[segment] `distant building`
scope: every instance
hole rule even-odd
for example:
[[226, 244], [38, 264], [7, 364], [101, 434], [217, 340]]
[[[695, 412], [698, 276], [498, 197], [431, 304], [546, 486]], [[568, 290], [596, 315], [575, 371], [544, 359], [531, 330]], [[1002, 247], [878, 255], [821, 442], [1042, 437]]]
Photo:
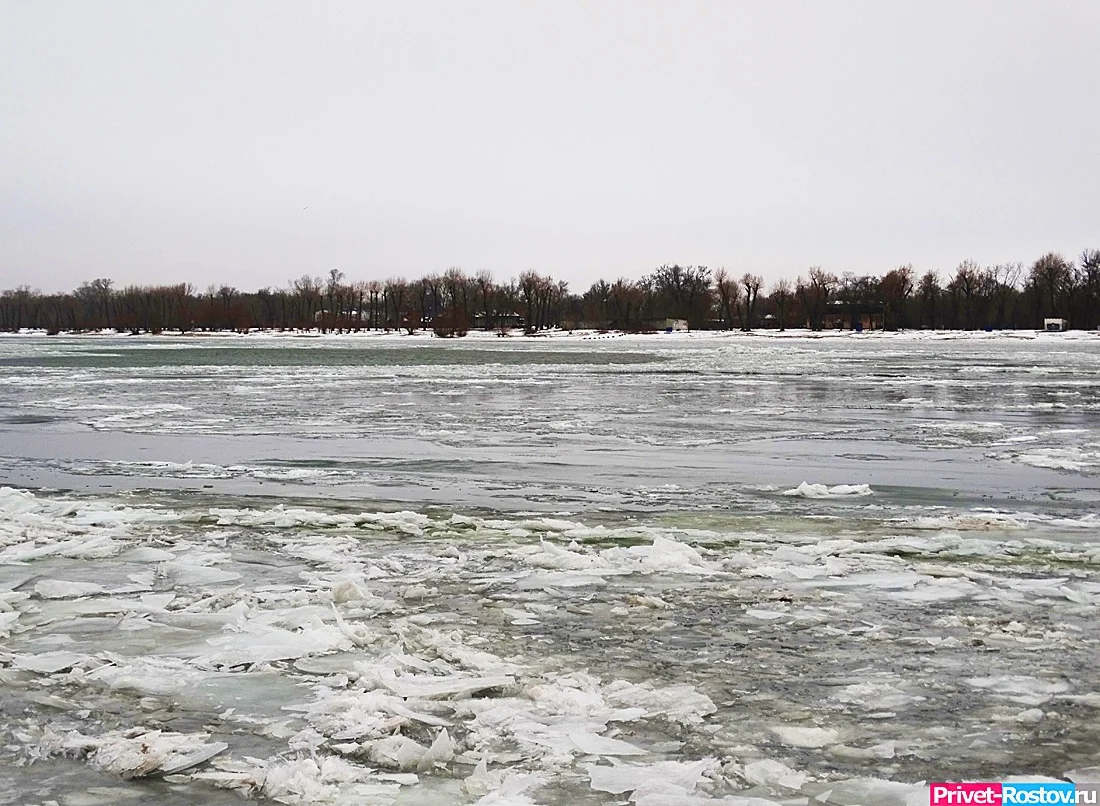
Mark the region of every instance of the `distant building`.
[[1044, 318], [1044, 330], [1048, 332], [1062, 332], [1068, 329], [1068, 324], [1067, 320], [1060, 318]]
[[[491, 320], [492, 327], [499, 328], [524, 328], [526, 324], [524, 317], [515, 312], [508, 313], [504, 312], [499, 312], [494, 314]], [[475, 314], [472, 318], [472, 327], [475, 329], [486, 329], [489, 324], [486, 319], [484, 312]]]
[[825, 313], [823, 317], [823, 328], [841, 330], [845, 329], [858, 331], [881, 330], [884, 324], [883, 306], [881, 302], [872, 301], [864, 302], [854, 305], [842, 300], [834, 300], [827, 303]]
[[339, 320], [348, 321], [369, 321], [371, 312], [347, 308], [335, 313], [323, 308], [313, 313], [313, 319], [315, 323], [320, 323], [324, 321], [335, 321]]
[[[670, 318], [657, 319], [647, 320], [641, 330], [653, 332], [685, 332], [689, 331], [688, 321], [684, 319]], [[613, 328], [617, 326], [615, 322], [610, 323]], [[635, 327], [636, 330], [640, 328]]]

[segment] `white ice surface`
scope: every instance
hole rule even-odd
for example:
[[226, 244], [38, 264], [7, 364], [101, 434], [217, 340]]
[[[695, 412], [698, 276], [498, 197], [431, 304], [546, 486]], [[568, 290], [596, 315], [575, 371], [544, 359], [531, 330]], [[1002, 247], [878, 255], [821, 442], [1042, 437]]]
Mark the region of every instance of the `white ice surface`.
[[823, 484], [813, 484], [803, 481], [798, 487], [784, 491], [783, 495], [789, 496], [820, 499], [858, 497], [868, 496], [874, 493], [868, 484], [845, 484], [830, 486]]

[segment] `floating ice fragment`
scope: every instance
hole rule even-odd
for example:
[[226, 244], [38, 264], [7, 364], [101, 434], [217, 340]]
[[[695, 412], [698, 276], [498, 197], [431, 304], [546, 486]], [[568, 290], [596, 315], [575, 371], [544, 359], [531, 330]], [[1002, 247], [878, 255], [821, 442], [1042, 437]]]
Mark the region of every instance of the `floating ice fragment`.
[[750, 609], [746, 611], [746, 615], [762, 621], [771, 621], [789, 616], [791, 614], [776, 611], [759, 609]]
[[636, 803], [640, 796], [658, 790], [674, 795], [690, 794], [703, 779], [705, 772], [715, 763], [710, 758], [692, 762], [660, 761], [650, 765], [625, 764], [614, 766], [607, 766], [591, 764], [586, 765], [590, 779], [591, 789], [616, 794], [635, 792], [633, 799]]
[[183, 586], [201, 586], [234, 581], [241, 578], [241, 574], [233, 571], [228, 571], [196, 562], [189, 562], [183, 559], [177, 559], [161, 563], [160, 570], [165, 576], [170, 576], [175, 584]]
[[141, 603], [154, 610], [163, 610], [176, 598], [176, 594], [172, 593], [147, 593], [140, 596]]
[[933, 602], [950, 601], [971, 596], [981, 591], [979, 586], [972, 582], [964, 580], [936, 579], [927, 579], [921, 584], [910, 590], [903, 590], [893, 594], [893, 598], [911, 604], [921, 604]]
[[1037, 724], [1044, 718], [1044, 713], [1041, 709], [1035, 708], [1022, 711], [1014, 716], [1014, 718], [1017, 723], [1032, 725]]
[[1069, 691], [1069, 685], [1062, 681], [1048, 680], [1022, 675], [1007, 675], [1009, 676], [969, 678], [965, 682], [970, 686], [992, 692], [1024, 705], [1037, 706], [1049, 700], [1056, 695]]
[[787, 726], [775, 726], [770, 729], [783, 743], [791, 746], [810, 749], [819, 748], [836, 743], [839, 733], [834, 729], [811, 727]]
[[175, 555], [171, 552], [163, 549], [147, 546], [140, 546], [129, 550], [121, 555], [119, 559], [129, 562], [164, 562], [174, 559]]
[[618, 566], [627, 570], [643, 573], [653, 573], [665, 571], [671, 571], [683, 573], [706, 574], [712, 573], [717, 569], [714, 565], [704, 560], [697, 550], [691, 546], [668, 537], [656, 534], [650, 546], [634, 546], [627, 548], [616, 547], [602, 551], [602, 556]]
[[611, 569], [601, 569], [585, 571], [554, 571], [531, 575], [516, 582], [516, 588], [520, 590], [530, 590], [560, 588], [571, 588], [606, 584], [606, 577], [617, 572]]
[[746, 764], [743, 771], [743, 777], [751, 784], [760, 785], [779, 786], [787, 789], [798, 790], [807, 780], [806, 774], [797, 772], [780, 762], [769, 759], [763, 759]]
[[398, 734], [363, 743], [368, 749], [368, 757], [376, 763], [404, 770], [416, 768], [428, 752], [427, 748], [410, 738]]
[[663, 610], [671, 607], [668, 602], [656, 595], [628, 594], [626, 598], [627, 602], [632, 606]]
[[540, 623], [539, 620], [534, 618], [531, 613], [519, 609], [506, 607], [502, 610], [510, 620], [510, 624], [518, 626], [528, 626]]
[[508, 774], [496, 790], [485, 795], [475, 802], [475, 806], [535, 806], [535, 802], [524, 793], [528, 790], [543, 783], [542, 775], [536, 774]]
[[167, 695], [176, 694], [200, 684], [210, 676], [177, 659], [148, 657], [128, 659], [116, 658], [102, 652], [101, 657], [106, 657], [112, 661], [86, 674], [86, 681], [102, 684], [113, 690], [133, 691], [143, 695]]
[[90, 764], [102, 770], [120, 775], [125, 778], [140, 777], [155, 773], [177, 773], [206, 761], [228, 748], [225, 742], [208, 742], [209, 734], [185, 734], [155, 730], [133, 729], [126, 731], [112, 731], [99, 736], [86, 736], [74, 731], [50, 743], [48, 750], [52, 752], [85, 754]]
[[1091, 766], [1077, 769], [1065, 772], [1063, 777], [1075, 783], [1100, 783], [1100, 766]]
[[1067, 586], [1063, 586], [1058, 590], [1070, 601], [1079, 604], [1087, 605], [1091, 604], [1093, 598], [1089, 593], [1071, 588]]
[[299, 658], [307, 655], [352, 649], [353, 642], [336, 626], [321, 623], [319, 619], [297, 632], [246, 621], [237, 631], [210, 639], [206, 642], [216, 648], [215, 652], [197, 659], [200, 664], [208, 666], [233, 666]]
[[73, 652], [65, 651], [58, 651], [37, 654], [25, 655], [12, 655], [12, 663], [15, 668], [46, 674], [52, 674], [74, 666], [88, 659], [88, 656]]
[[345, 603], [355, 601], [366, 601], [376, 598], [369, 590], [359, 584], [355, 580], [345, 579], [336, 583], [332, 589], [332, 595], [334, 603]]
[[663, 715], [670, 721], [686, 725], [699, 724], [706, 715], [716, 712], [717, 708], [711, 699], [689, 684], [675, 684], [671, 686], [656, 688], [647, 683], [635, 684], [622, 680], [609, 683], [603, 692], [608, 704], [626, 709], [644, 708], [643, 714], [647, 716]]
[[908, 784], [874, 779], [850, 779], [825, 783], [809, 783], [803, 786], [802, 792], [810, 796], [813, 803], [828, 806], [863, 806], [868, 803], [877, 806], [927, 806], [929, 799], [928, 787], [923, 783]]
[[893, 742], [883, 742], [867, 748], [859, 748], [841, 744], [831, 746], [827, 752], [830, 757], [851, 760], [892, 759], [895, 755], [895, 746]]
[[437, 765], [445, 765], [454, 758], [456, 746], [450, 737], [446, 729], [442, 729], [432, 744], [417, 763], [417, 771], [424, 771], [430, 770]]
[[643, 755], [647, 752], [639, 747], [630, 743], [613, 738], [601, 736], [597, 734], [582, 732], [571, 732], [566, 735], [580, 752], [589, 755], [621, 756], [628, 755]]
[[[264, 765], [260, 762], [258, 769], [242, 770], [235, 781], [228, 779], [219, 785], [247, 792], [259, 787], [266, 797], [283, 804], [377, 803], [379, 797], [385, 797], [385, 802], [391, 802], [399, 790], [399, 783], [386, 781], [367, 768], [334, 756], [323, 756], [318, 759], [307, 758]], [[212, 774], [206, 773], [194, 777], [219, 783]]]
[[212, 758], [228, 748], [228, 744], [223, 742], [217, 742], [204, 745], [196, 748], [190, 752], [180, 752], [161, 765], [159, 772], [165, 775], [175, 774], [187, 770]]
[[388, 689], [399, 696], [407, 698], [418, 697], [427, 699], [460, 695], [469, 695], [486, 689], [507, 687], [515, 684], [515, 678], [509, 675], [499, 675], [472, 677], [456, 675], [431, 677], [409, 675], [379, 681]]
[[823, 484], [811, 484], [803, 481], [798, 487], [784, 491], [781, 495], [818, 499], [868, 496], [873, 494], [871, 487], [866, 484], [828, 486]]
[[542, 783], [542, 777], [538, 774], [519, 774], [506, 768], [488, 770], [487, 758], [483, 756], [477, 764], [473, 773], [463, 780], [462, 787], [467, 794], [474, 796], [483, 796], [476, 803], [481, 804], [493, 804], [497, 806], [508, 804], [515, 806], [530, 806], [534, 802], [523, 794], [528, 789]]
[[525, 558], [529, 563], [543, 568], [565, 570], [584, 570], [606, 568], [610, 565], [607, 560], [596, 554], [588, 554], [577, 551], [562, 548], [549, 541], [541, 540], [539, 551], [529, 554]]
[[34, 590], [36, 595], [44, 599], [57, 599], [72, 598], [103, 593], [104, 587], [96, 583], [82, 582], [74, 582], [62, 580], [44, 579], [36, 584]]

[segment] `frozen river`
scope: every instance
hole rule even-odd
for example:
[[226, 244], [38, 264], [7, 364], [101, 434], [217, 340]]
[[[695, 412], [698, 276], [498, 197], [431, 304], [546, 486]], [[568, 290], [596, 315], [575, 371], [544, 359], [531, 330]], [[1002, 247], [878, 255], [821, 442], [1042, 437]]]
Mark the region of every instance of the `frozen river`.
[[926, 804], [924, 781], [1040, 776], [1096, 781], [1100, 764], [1100, 338], [1070, 334], [872, 335], [817, 338], [675, 333], [667, 336], [437, 339], [399, 336], [160, 338], [10, 336], [0, 339], [0, 604], [0, 804], [239, 803], [241, 793], [285, 803], [707, 806]]

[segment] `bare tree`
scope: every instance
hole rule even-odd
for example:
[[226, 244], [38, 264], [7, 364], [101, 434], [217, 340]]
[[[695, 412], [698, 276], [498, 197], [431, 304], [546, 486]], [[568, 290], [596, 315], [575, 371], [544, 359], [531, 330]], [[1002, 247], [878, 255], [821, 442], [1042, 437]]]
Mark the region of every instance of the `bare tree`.
[[1094, 250], [1085, 249], [1078, 260], [1077, 269], [1077, 287], [1080, 291], [1082, 296], [1081, 304], [1082, 316], [1080, 326], [1089, 329], [1097, 328], [1097, 309], [1100, 302], [1100, 250]]
[[314, 326], [315, 307], [319, 309], [322, 301], [322, 282], [320, 278], [304, 275], [290, 283], [295, 296], [295, 303], [297, 318], [297, 327], [302, 328], [310, 328]]
[[724, 324], [725, 329], [732, 330], [734, 325], [734, 311], [738, 309], [738, 301], [740, 294], [740, 286], [736, 280], [730, 276], [724, 266], [715, 271], [714, 279], [715, 289], [718, 295], [720, 316]]
[[788, 310], [791, 303], [794, 297], [794, 291], [791, 283], [788, 280], [780, 278], [774, 285], [770, 297], [772, 301], [775, 305], [778, 316], [778, 327], [780, 331], [785, 330]]
[[982, 321], [992, 295], [993, 284], [992, 273], [988, 270], [984, 270], [971, 260], [964, 260], [956, 269], [955, 275], [947, 286], [953, 306], [954, 325], [970, 330], [977, 329]]
[[883, 306], [883, 329], [894, 330], [904, 326], [904, 312], [905, 304], [913, 290], [914, 284], [914, 273], [911, 263], [889, 271], [882, 279], [879, 285]]
[[796, 287], [796, 291], [803, 304], [807, 319], [808, 326], [814, 330], [822, 330], [824, 321], [824, 316], [828, 302], [837, 285], [838, 280], [835, 274], [826, 272], [819, 266], [810, 267], [806, 279], [799, 278]]
[[712, 306], [710, 270], [705, 266], [682, 266], [665, 264], [658, 268], [648, 279], [648, 283], [655, 290], [657, 298], [664, 303], [665, 315], [685, 320], [697, 327], [707, 317]]
[[496, 290], [491, 273], [487, 270], [482, 270], [475, 276], [475, 282], [480, 309], [484, 318], [483, 327], [487, 330], [493, 329], [495, 316], [495, 306]]
[[497, 325], [501, 335], [505, 335], [510, 325], [511, 316], [516, 313], [519, 304], [520, 292], [517, 284], [514, 280], [506, 283], [497, 284], [494, 295], [495, 302], [494, 304], [495, 310], [504, 316], [497, 316]]
[[381, 327], [380, 321], [380, 315], [384, 315], [384, 308], [383, 304], [384, 300], [382, 283], [376, 280], [372, 280], [368, 283], [367, 287], [370, 310], [369, 319], [369, 329], [373, 330]]
[[105, 278], [98, 278], [91, 281], [82, 283], [74, 293], [75, 298], [80, 301], [83, 309], [83, 319], [89, 327], [111, 329], [112, 288], [113, 280]]
[[936, 329], [936, 309], [941, 290], [938, 274], [934, 270], [929, 270], [921, 277], [918, 288], [919, 312], [920, 326], [924, 327], [926, 320], [931, 329]]
[[404, 279], [392, 278], [385, 282], [383, 292], [384, 312], [387, 331], [391, 326], [396, 329], [402, 326], [407, 311], [409, 296], [409, 285]]
[[[595, 281], [583, 295], [571, 294], [566, 284], [531, 270], [498, 287], [487, 270], [470, 277], [457, 267], [412, 282], [402, 279], [345, 283], [343, 271], [333, 267], [324, 278], [305, 275], [282, 288], [265, 287], [249, 293], [223, 284], [199, 292], [187, 284], [114, 288], [111, 279], [100, 278], [83, 283], [70, 293], [44, 295], [25, 286], [0, 293], [0, 329], [41, 328], [50, 333], [111, 328], [121, 331], [157, 333], [164, 329], [247, 330], [254, 328], [394, 328], [419, 329], [426, 322], [458, 336], [475, 317], [486, 328], [523, 321], [530, 332], [585, 321], [639, 331], [666, 317], [683, 318], [696, 325], [717, 319], [728, 329], [736, 322], [746, 330], [759, 324], [761, 279], [749, 273], [736, 280], [722, 267], [712, 275], [706, 266], [664, 265], [637, 281]], [[1100, 320], [1100, 250], [1085, 249], [1077, 264], [1052, 251], [1026, 268], [1017, 262], [982, 268], [972, 261], [960, 263], [944, 290], [934, 272], [926, 272], [917, 283], [911, 265], [898, 266], [879, 277], [845, 274], [842, 282], [816, 265], [795, 285], [779, 280], [766, 298], [766, 311], [778, 314], [780, 329], [785, 328], [796, 304], [809, 326], [820, 329], [833, 305], [843, 303], [851, 324], [881, 310], [885, 327], [892, 329], [914, 324], [935, 327], [1005, 327], [1032, 324], [1046, 316], [1059, 316], [1077, 327], [1094, 327]]]
[[584, 314], [585, 318], [591, 322], [596, 323], [601, 330], [610, 326], [610, 303], [612, 286], [605, 279], [601, 279], [592, 284], [582, 297]]
[[611, 318], [611, 323], [620, 330], [629, 331], [642, 329], [644, 325], [642, 314], [645, 300], [645, 292], [639, 285], [624, 279], [620, 278], [610, 287], [609, 296], [609, 311]]
[[1006, 263], [992, 267], [993, 297], [994, 325], [999, 329], [1005, 326], [1009, 317], [1009, 307], [1018, 294], [1018, 287], [1022, 274], [1022, 263]]
[[[1051, 252], [1044, 255], [1034, 262], [1031, 268], [1029, 283], [1034, 289], [1040, 300], [1047, 305], [1046, 309], [1052, 317], [1068, 318], [1068, 305], [1065, 304], [1068, 293], [1072, 287], [1072, 264], [1068, 262], [1059, 254]], [[1042, 325], [1040, 320], [1036, 325]]]
[[755, 310], [760, 289], [763, 283], [762, 278], [758, 275], [745, 272], [740, 281], [744, 291], [743, 300], [744, 318], [742, 322], [742, 330], [748, 331], [752, 329], [755, 319]]

